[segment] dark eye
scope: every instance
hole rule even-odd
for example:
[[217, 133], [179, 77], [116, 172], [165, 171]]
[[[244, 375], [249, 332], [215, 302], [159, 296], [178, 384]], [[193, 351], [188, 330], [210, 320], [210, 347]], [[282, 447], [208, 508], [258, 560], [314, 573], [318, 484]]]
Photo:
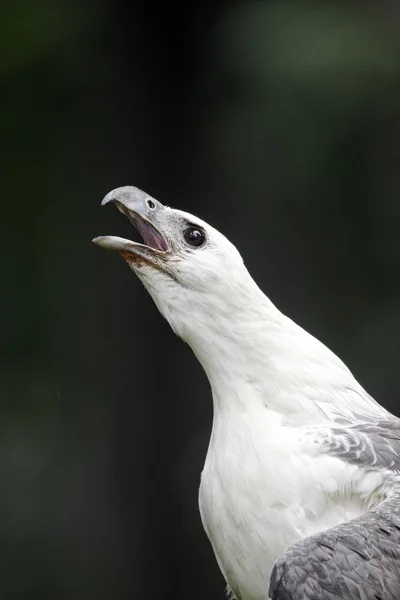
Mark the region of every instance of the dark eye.
[[198, 228], [194, 227], [189, 227], [191, 228], [186, 229], [184, 233], [184, 239], [189, 245], [197, 247], [203, 245], [206, 239], [204, 231]]

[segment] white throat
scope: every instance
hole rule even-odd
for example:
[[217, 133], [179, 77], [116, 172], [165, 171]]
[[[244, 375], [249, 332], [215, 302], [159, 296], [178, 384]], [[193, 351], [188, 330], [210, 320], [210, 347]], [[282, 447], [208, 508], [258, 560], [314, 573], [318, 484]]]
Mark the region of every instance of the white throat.
[[[360, 403], [365, 413], [365, 392], [342, 361], [323, 344], [280, 312], [258, 287], [247, 272], [247, 280], [238, 292], [227, 297], [225, 302], [214, 303], [210, 309], [197, 311], [195, 306], [190, 317], [191, 326], [182, 337], [191, 347], [206, 373], [212, 389], [215, 416], [219, 411], [242, 409], [248, 411], [260, 403], [274, 413], [280, 414], [283, 420], [296, 425], [339, 417], [352, 417]], [[377, 404], [368, 396], [372, 413], [376, 414]], [[334, 404], [329, 393], [330, 385], [335, 397]], [[342, 394], [341, 389], [347, 392]]]

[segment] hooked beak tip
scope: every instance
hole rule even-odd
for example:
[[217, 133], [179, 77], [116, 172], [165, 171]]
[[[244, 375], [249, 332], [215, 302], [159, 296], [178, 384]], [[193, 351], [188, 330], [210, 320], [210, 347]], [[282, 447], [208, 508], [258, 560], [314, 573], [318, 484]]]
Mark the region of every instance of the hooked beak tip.
[[103, 206], [110, 202], [111, 201], [115, 199], [113, 192], [110, 192], [104, 197], [101, 203], [101, 206]]

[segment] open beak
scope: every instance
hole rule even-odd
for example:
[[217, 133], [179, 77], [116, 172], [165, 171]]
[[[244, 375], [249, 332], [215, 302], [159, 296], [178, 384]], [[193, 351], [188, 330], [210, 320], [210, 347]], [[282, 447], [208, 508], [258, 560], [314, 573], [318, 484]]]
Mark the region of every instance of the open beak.
[[143, 239], [144, 243], [140, 243], [114, 236], [102, 236], [92, 239], [94, 243], [106, 249], [118, 252], [129, 262], [141, 262], [143, 261], [153, 263], [154, 259], [162, 257], [169, 253], [169, 247], [164, 237], [154, 222], [154, 217], [156, 213], [164, 208], [160, 203], [150, 197], [144, 192], [133, 187], [128, 187], [118, 188], [109, 193], [102, 201], [102, 205], [112, 202], [126, 216], [139, 232]]

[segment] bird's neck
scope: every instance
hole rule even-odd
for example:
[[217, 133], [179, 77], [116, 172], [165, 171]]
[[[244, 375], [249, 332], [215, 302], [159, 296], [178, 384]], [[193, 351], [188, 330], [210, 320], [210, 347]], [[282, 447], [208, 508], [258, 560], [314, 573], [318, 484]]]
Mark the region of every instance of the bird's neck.
[[326, 389], [338, 383], [345, 385], [348, 381], [357, 385], [348, 369], [329, 349], [282, 314], [260, 291], [255, 290], [251, 302], [238, 303], [229, 305], [228, 310], [214, 310], [213, 318], [191, 319], [195, 326], [186, 339], [205, 371], [212, 389], [215, 413], [228, 411], [233, 409], [247, 411], [259, 404], [281, 414], [283, 418], [297, 420], [312, 416], [316, 418], [326, 418], [319, 406], [318, 397], [326, 393]]
[[248, 388], [255, 389], [276, 377], [275, 358], [283, 351], [282, 344], [283, 331], [290, 322], [256, 286], [250, 298], [246, 297], [240, 302], [240, 294], [233, 295], [231, 303], [228, 299], [226, 306], [214, 306], [211, 315], [193, 313], [191, 319], [191, 327], [184, 339], [191, 347], [206, 373], [212, 388], [215, 408], [223, 408], [226, 402], [244, 405], [248, 400]]

